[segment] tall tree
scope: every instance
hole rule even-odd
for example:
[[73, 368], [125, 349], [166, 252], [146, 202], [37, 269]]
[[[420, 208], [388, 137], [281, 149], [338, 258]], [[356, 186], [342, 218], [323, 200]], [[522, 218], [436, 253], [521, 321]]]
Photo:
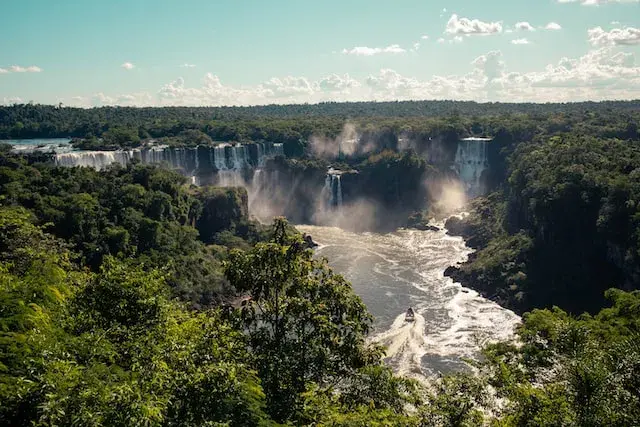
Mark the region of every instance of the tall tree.
[[302, 402], [302, 394], [311, 382], [325, 389], [329, 389], [370, 362], [379, 359], [380, 351], [377, 347], [370, 348], [365, 345], [365, 336], [368, 332], [372, 319], [361, 300], [353, 292], [350, 285], [341, 275], [335, 274], [328, 268], [326, 260], [315, 260], [299, 239], [287, 236], [285, 219], [276, 219], [274, 223], [274, 240], [270, 243], [261, 243], [249, 252], [234, 251], [226, 265], [227, 277], [235, 288], [248, 293], [250, 300], [242, 312], [242, 320], [249, 336], [249, 344], [257, 360], [258, 371], [267, 397], [268, 410], [276, 420], [283, 421], [291, 417]]

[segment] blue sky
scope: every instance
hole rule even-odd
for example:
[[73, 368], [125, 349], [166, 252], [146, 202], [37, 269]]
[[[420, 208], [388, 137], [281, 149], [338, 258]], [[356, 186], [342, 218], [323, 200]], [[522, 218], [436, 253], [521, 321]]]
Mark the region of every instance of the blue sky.
[[640, 0], [442, 0], [366, 0], [109, 0], [2, 0], [0, 19], [0, 103], [34, 102], [84, 106], [105, 105], [213, 105], [312, 102], [331, 100], [454, 99], [514, 101], [557, 101], [640, 98]]

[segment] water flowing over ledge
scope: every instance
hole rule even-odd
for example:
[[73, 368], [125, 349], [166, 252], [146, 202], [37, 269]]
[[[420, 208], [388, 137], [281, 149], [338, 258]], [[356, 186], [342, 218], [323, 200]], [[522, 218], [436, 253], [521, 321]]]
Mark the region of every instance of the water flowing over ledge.
[[104, 151], [77, 151], [54, 154], [55, 165], [71, 167], [76, 166], [86, 166], [101, 169], [110, 164], [116, 163], [124, 166], [135, 159], [147, 164], [159, 164], [166, 163], [172, 168], [178, 169], [188, 176], [206, 172], [229, 170], [240, 170], [250, 167], [263, 167], [266, 158], [284, 154], [283, 145], [276, 143], [230, 144], [224, 143], [213, 146], [202, 146], [186, 148], [159, 145], [128, 150]]

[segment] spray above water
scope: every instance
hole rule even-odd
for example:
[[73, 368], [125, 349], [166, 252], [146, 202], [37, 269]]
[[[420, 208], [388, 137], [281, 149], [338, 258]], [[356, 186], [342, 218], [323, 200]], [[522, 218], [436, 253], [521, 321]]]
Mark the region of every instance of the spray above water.
[[359, 135], [356, 129], [355, 125], [347, 122], [340, 133], [336, 138], [315, 135], [310, 137], [309, 144], [310, 150], [314, 157], [330, 160], [336, 159], [341, 155], [346, 156], [350, 156], [356, 153], [368, 152], [370, 149], [363, 145]]
[[467, 195], [465, 189], [465, 185], [459, 179], [452, 177], [447, 178], [433, 179], [423, 182], [426, 188], [430, 198], [433, 202], [429, 208], [431, 216], [437, 219], [443, 219], [463, 209], [467, 202]]

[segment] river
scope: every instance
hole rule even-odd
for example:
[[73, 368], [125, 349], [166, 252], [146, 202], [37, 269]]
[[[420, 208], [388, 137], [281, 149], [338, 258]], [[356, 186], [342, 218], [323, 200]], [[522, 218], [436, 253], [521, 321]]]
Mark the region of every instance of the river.
[[0, 140], [0, 143], [8, 144], [12, 145], [14, 151], [19, 153], [40, 152], [49, 152], [53, 151], [59, 153], [72, 151], [72, 147], [69, 143], [71, 140], [67, 138], [48, 138], [44, 139], [24, 139], [4, 140]]
[[[521, 320], [517, 315], [444, 276], [444, 270], [449, 266], [465, 260], [471, 251], [461, 238], [448, 236], [444, 230], [438, 231], [401, 230], [391, 233], [353, 233], [338, 228], [317, 226], [296, 226], [300, 231], [310, 234], [319, 245], [316, 254], [327, 258], [334, 271], [341, 273], [352, 283], [355, 293], [359, 295], [375, 318], [372, 339], [387, 346], [387, 361], [397, 373], [420, 379], [467, 368], [462, 358], [477, 358], [481, 345], [489, 341], [504, 340], [513, 336], [514, 326]], [[416, 320], [412, 323], [404, 322], [405, 311], [411, 306], [416, 311]]]

